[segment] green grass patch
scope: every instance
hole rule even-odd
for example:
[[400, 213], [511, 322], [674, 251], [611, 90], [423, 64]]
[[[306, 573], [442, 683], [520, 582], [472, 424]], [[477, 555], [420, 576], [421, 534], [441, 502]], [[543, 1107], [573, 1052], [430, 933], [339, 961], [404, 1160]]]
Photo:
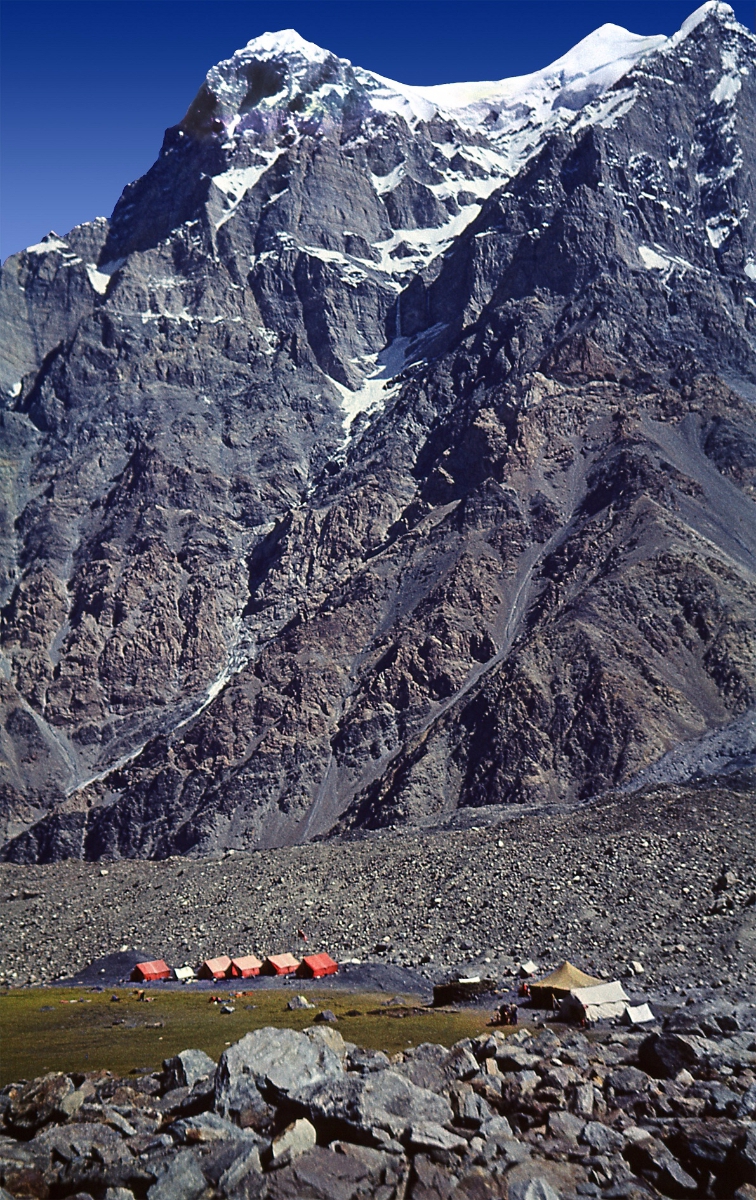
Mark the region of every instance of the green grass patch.
[[[267, 1025], [300, 1030], [310, 1025], [318, 1009], [330, 1008], [339, 1019], [335, 1026], [346, 1040], [391, 1054], [428, 1040], [450, 1046], [460, 1039], [484, 1032], [492, 1013], [478, 1010], [454, 1012], [427, 1009], [411, 997], [407, 1008], [386, 1007], [384, 994], [307, 991], [308, 999], [317, 1006], [315, 1010], [286, 1010], [292, 991], [262, 990], [236, 997], [224, 992], [224, 1000], [236, 1006], [233, 1014], [221, 1014], [220, 1006], [209, 1003], [207, 992], [146, 990], [153, 1002], [138, 1001], [133, 988], [114, 988], [102, 993], [76, 989], [43, 988], [0, 992], [0, 1084], [32, 1078], [50, 1071], [83, 1071], [105, 1069], [122, 1076], [137, 1068], [159, 1069], [163, 1059], [188, 1048], [201, 1048], [217, 1060], [225, 1048], [247, 1032]], [[114, 993], [121, 997], [117, 1003], [110, 1000]]]

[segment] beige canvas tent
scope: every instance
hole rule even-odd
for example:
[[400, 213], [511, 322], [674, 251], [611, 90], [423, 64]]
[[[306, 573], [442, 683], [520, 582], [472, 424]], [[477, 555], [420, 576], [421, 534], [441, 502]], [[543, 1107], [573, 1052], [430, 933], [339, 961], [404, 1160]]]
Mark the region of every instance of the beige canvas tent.
[[601, 985], [602, 981], [586, 974], [570, 963], [565, 960], [554, 972], [542, 979], [530, 985], [530, 993], [533, 1006], [541, 1008], [551, 1008], [554, 996], [558, 999], [565, 999], [573, 990]]
[[598, 986], [573, 989], [563, 1003], [562, 1010], [566, 1016], [588, 1022], [622, 1016], [629, 1004], [629, 999], [618, 980]]

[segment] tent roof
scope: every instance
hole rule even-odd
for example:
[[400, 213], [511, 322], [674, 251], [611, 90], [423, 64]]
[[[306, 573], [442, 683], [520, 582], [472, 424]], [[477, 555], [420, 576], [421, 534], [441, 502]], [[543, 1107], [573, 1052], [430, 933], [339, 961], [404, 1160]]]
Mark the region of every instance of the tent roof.
[[226, 971], [231, 964], [231, 959], [227, 956], [219, 956], [221, 957], [212, 958], [205, 960], [202, 965], [213, 971]]
[[262, 966], [262, 962], [254, 955], [233, 957], [231, 960], [232, 965], [241, 968], [259, 968]]
[[531, 984], [531, 988], [557, 989], [567, 991], [601, 985], [602, 981], [583, 972], [566, 960], [554, 971], [546, 977]]
[[325, 967], [333, 965], [337, 965], [330, 955], [324, 952], [311, 955], [305, 955], [302, 960], [306, 964], [311, 967]]
[[299, 967], [299, 961], [289, 952], [277, 955], [269, 955], [266, 961], [279, 967]]
[[573, 989], [571, 995], [584, 1007], [589, 1007], [620, 1003], [625, 1004], [629, 1003], [629, 998], [625, 993], [619, 980], [597, 986]]

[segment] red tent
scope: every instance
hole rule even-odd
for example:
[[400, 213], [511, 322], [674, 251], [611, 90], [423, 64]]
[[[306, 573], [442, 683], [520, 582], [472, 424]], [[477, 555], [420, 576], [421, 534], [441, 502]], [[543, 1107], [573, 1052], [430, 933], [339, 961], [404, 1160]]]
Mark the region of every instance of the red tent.
[[171, 971], [164, 960], [156, 960], [152, 961], [139, 963], [134, 966], [131, 973], [131, 980], [135, 982], [150, 982], [169, 979], [171, 976]]
[[225, 978], [231, 966], [231, 959], [227, 956], [221, 956], [203, 962], [198, 972], [199, 979], [220, 979]]
[[231, 963], [226, 973], [229, 978], [242, 977], [244, 978], [259, 975], [263, 963], [253, 955], [248, 955], [231, 959]]
[[298, 960], [290, 953], [280, 954], [266, 957], [262, 967], [261, 973], [267, 975], [287, 975], [295, 973], [300, 965]]
[[326, 953], [320, 953], [318, 954], [304, 956], [297, 972], [298, 976], [316, 978], [338, 973], [338, 964]]

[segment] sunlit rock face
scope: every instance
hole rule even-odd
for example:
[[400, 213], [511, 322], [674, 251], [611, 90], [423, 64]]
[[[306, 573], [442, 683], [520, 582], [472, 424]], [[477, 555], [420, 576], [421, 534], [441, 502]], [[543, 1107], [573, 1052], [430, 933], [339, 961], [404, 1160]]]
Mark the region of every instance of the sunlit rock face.
[[45, 239], [5, 262], [2, 275], [3, 349], [2, 703], [2, 805], [6, 855], [21, 861], [67, 857], [154, 856], [284, 843], [365, 827], [434, 821], [460, 806], [576, 801], [627, 786], [644, 770], [706, 771], [712, 732], [724, 729], [716, 769], [751, 762], [756, 681], [755, 555], [756, 41], [723, 3], [700, 8], [673, 38], [642, 38], [605, 25], [546, 70], [513, 80], [412, 89], [378, 77], [286, 32], [261, 36], [211, 71], [150, 172], [126, 188], [112, 216]]

